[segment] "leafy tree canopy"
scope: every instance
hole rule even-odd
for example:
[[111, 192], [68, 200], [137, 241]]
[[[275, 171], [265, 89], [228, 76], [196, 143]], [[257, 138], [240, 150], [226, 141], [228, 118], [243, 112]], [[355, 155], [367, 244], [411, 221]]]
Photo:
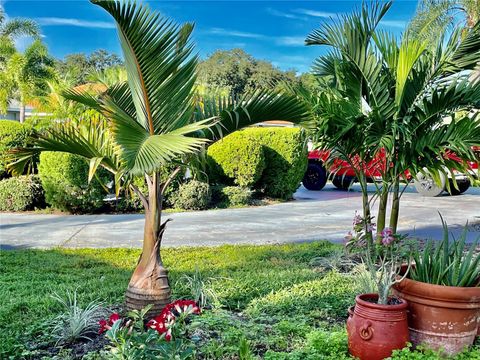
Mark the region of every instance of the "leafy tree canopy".
[[109, 68], [121, 65], [124, 63], [119, 56], [103, 49], [99, 49], [88, 55], [82, 53], [70, 54], [65, 57], [64, 60], [58, 60], [56, 66], [58, 73], [62, 76], [67, 76], [74, 79], [75, 85], [79, 85], [88, 82], [88, 76], [94, 72], [101, 72]]
[[205, 60], [199, 64], [198, 82], [212, 88], [228, 88], [230, 92], [236, 95], [240, 94], [253, 90], [266, 90], [274, 88], [281, 82], [288, 82], [292, 83], [298, 81], [295, 71], [283, 71], [275, 67], [270, 62], [256, 59], [251, 55], [238, 48], [230, 50], [217, 50]]

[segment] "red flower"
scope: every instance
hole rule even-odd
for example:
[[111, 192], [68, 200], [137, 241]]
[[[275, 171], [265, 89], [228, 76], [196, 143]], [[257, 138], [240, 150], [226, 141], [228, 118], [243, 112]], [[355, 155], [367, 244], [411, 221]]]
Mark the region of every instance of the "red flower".
[[120, 317], [118, 313], [114, 313], [110, 315], [109, 320], [109, 324], [112, 325], [113, 325], [113, 323], [121, 319], [120, 318]]
[[99, 329], [98, 333], [101, 334], [107, 330], [107, 321], [103, 319], [99, 321], [100, 328]]
[[108, 320], [103, 319], [99, 321], [100, 328], [99, 329], [99, 334], [101, 334], [106, 331], [111, 329], [111, 327], [115, 322], [120, 320], [120, 317], [118, 313], [115, 313], [111, 314]]
[[188, 315], [191, 314], [200, 314], [200, 309], [194, 301], [190, 300], [178, 300], [174, 302], [166, 305], [162, 310], [160, 314], [149, 321], [146, 326], [157, 331], [160, 335], [165, 334], [165, 340], [170, 341], [172, 337], [172, 328], [175, 323], [176, 319], [180, 314], [184, 313]]

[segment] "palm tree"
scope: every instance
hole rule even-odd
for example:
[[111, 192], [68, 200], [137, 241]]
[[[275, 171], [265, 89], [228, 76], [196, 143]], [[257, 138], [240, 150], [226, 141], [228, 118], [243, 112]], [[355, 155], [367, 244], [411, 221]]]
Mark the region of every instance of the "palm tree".
[[25, 108], [26, 104], [41, 96], [45, 95], [48, 91], [48, 86], [47, 81], [54, 79], [53, 60], [49, 55], [48, 51], [44, 44], [39, 40], [35, 40], [23, 53], [16, 52], [9, 56], [4, 68], [0, 75], [0, 102], [2, 111], [5, 112], [9, 101], [12, 99], [18, 100], [20, 104], [20, 122], [23, 123], [25, 119]]
[[40, 37], [40, 30], [38, 24], [34, 21], [30, 19], [15, 18], [7, 20], [7, 18], [4, 10], [0, 5], [0, 63], [6, 60], [4, 59], [15, 52], [14, 40], [22, 36], [30, 36], [36, 38]]
[[[480, 56], [480, 23], [462, 33], [462, 28], [450, 33], [447, 41], [438, 41], [435, 50], [424, 40], [413, 37], [407, 31], [398, 42], [394, 35], [377, 29], [378, 24], [391, 6], [391, 2], [363, 5], [361, 10], [342, 17], [332, 23], [327, 23], [307, 36], [306, 44], [328, 46], [331, 50], [328, 54], [317, 59], [314, 65], [314, 73], [324, 85], [317, 93], [300, 88], [292, 90], [315, 114], [315, 119], [307, 124], [320, 148], [331, 150], [329, 162], [334, 165], [337, 158], [347, 161], [355, 170], [363, 192], [364, 219], [372, 219], [371, 202], [379, 199], [379, 211], [376, 219], [378, 234], [386, 227], [388, 197], [392, 196], [392, 206], [390, 212], [390, 227], [396, 232], [399, 215], [399, 203], [402, 192], [400, 184], [407, 169], [414, 174], [427, 171], [437, 180], [451, 170], [465, 171], [468, 167], [466, 160], [476, 160], [471, 146], [480, 144], [480, 116], [468, 113], [480, 103], [480, 82], [469, 81], [469, 77]], [[382, 156], [386, 160], [377, 164], [377, 168], [382, 174], [382, 181], [373, 197], [369, 197], [364, 171], [368, 164]], [[463, 160], [459, 162], [453, 161], [446, 155], [453, 151]], [[444, 122], [447, 116], [451, 117], [451, 122]], [[371, 230], [368, 238], [373, 240]]]
[[414, 36], [426, 38], [434, 43], [439, 39], [438, 35], [450, 28], [461, 26], [467, 28], [472, 28], [480, 19], [480, 0], [423, 0], [419, 2], [416, 13], [408, 27], [408, 31]]
[[[15, 151], [16, 161], [10, 168], [14, 171], [19, 171], [33, 154], [43, 151], [64, 151], [81, 156], [90, 162], [89, 179], [94, 176], [96, 169], [100, 166], [114, 174], [117, 193], [122, 186], [127, 186], [139, 196], [145, 209], [145, 221], [142, 253], [130, 281], [126, 294], [127, 309], [139, 309], [154, 303], [151, 313], [155, 313], [170, 301], [170, 290], [167, 273], [161, 258], [161, 243], [168, 220], [162, 220], [163, 194], [168, 185], [198, 151], [224, 136], [242, 127], [269, 119], [278, 119], [304, 121], [308, 116], [307, 110], [291, 96], [284, 96], [268, 92], [251, 94], [237, 100], [230, 99], [195, 101], [195, 85], [198, 57], [193, 54], [193, 45], [189, 38], [194, 26], [189, 23], [180, 26], [144, 5], [138, 5], [133, 2], [93, 0], [94, 4], [101, 6], [115, 19], [122, 48], [129, 81], [114, 85], [98, 96], [84, 93], [78, 90], [67, 91], [65, 96], [91, 107], [103, 115], [106, 120], [77, 125], [73, 122], [58, 124], [46, 133], [38, 135], [33, 148]], [[145, 193], [129, 181], [134, 176], [144, 176], [149, 190]], [[172, 163], [177, 164], [176, 169], [165, 178], [161, 173]]]
[[7, 20], [6, 15], [4, 10], [0, 5], [0, 37], [6, 37], [13, 40], [21, 36], [29, 36], [38, 38], [40, 34], [39, 27], [37, 23], [31, 19], [15, 18]]

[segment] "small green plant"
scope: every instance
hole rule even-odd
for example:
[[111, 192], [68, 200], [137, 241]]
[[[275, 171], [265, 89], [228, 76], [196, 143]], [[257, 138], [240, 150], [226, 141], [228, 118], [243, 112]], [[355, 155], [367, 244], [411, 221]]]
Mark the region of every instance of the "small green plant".
[[210, 202], [211, 198], [211, 193], [209, 184], [195, 180], [192, 180], [180, 185], [176, 193], [172, 194], [172, 201], [174, 208], [182, 209], [187, 210], [202, 210], [207, 208]]
[[410, 278], [414, 280], [431, 284], [451, 286], [466, 287], [478, 286], [480, 283], [480, 253], [476, 252], [477, 246], [480, 236], [473, 242], [468, 251], [465, 251], [468, 231], [468, 227], [466, 226], [458, 239], [450, 238], [448, 226], [440, 214], [443, 227], [443, 238], [441, 242], [437, 242], [430, 240], [427, 242], [424, 249], [417, 248], [414, 254], [415, 267], [411, 269]]
[[315, 267], [319, 267], [325, 270], [334, 270], [340, 272], [349, 272], [357, 263], [342, 249], [336, 249], [328, 256], [322, 256], [313, 258], [309, 264]]
[[245, 337], [242, 337], [239, 342], [239, 348], [238, 355], [240, 360], [254, 360], [255, 358], [251, 351], [249, 342], [248, 341]]
[[88, 304], [83, 308], [79, 305], [77, 297], [77, 290], [71, 292], [67, 290], [65, 298], [56, 293], [50, 296], [62, 307], [63, 312], [54, 319], [51, 334], [57, 344], [68, 344], [82, 339], [91, 340], [92, 336], [95, 332], [97, 328], [97, 321], [104, 315], [104, 311], [100, 303], [93, 301]]
[[[353, 253], [358, 254], [361, 258], [373, 282], [375, 283], [378, 290], [378, 304], [386, 305], [389, 301], [390, 290], [393, 285], [403, 280], [407, 275], [411, 266], [411, 251], [405, 241], [405, 237], [394, 233], [393, 229], [389, 227], [385, 227], [377, 236], [379, 241], [374, 242], [372, 238], [372, 233], [376, 227], [371, 218], [365, 218], [356, 213], [353, 220], [353, 230], [349, 232], [345, 238], [347, 249]], [[408, 263], [406, 271], [401, 277], [400, 275], [404, 261]]]
[[252, 197], [253, 191], [246, 187], [236, 186], [232, 186], [216, 185], [212, 187], [212, 205], [219, 207], [242, 206], [250, 205], [252, 202]]
[[352, 270], [352, 274], [355, 279], [355, 283], [357, 284], [358, 291], [363, 294], [374, 293], [378, 293], [378, 288], [376, 283], [372, 277], [370, 273], [364, 264], [359, 264]]
[[177, 285], [184, 284], [190, 291], [191, 298], [202, 308], [217, 305], [219, 304], [219, 300], [217, 295], [212, 286], [212, 282], [217, 279], [210, 277], [204, 277], [197, 266], [192, 275], [185, 274], [177, 281]]

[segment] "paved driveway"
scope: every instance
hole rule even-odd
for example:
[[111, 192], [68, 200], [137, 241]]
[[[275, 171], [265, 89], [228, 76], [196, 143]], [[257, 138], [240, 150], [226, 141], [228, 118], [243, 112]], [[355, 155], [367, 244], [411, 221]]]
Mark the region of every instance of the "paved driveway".
[[[323, 191], [313, 192], [300, 188], [295, 195], [295, 201], [262, 207], [165, 214], [164, 218], [170, 218], [174, 220], [168, 225], [164, 240], [164, 246], [187, 246], [233, 244], [264, 244], [308, 241], [322, 239], [341, 242], [345, 234], [350, 228], [354, 210], [361, 210], [361, 194], [358, 187], [346, 192], [337, 190], [330, 184]], [[3, 249], [27, 248], [72, 247], [141, 247], [143, 224], [143, 215], [88, 215], [80, 216], [20, 214], [4, 214], [0, 215], [0, 244]], [[470, 224], [469, 239], [480, 235], [480, 188], [472, 188], [464, 195], [453, 197], [424, 198], [409, 188], [402, 198], [399, 231], [423, 238], [441, 238], [442, 231], [438, 212], [439, 210], [457, 235], [468, 220]]]

